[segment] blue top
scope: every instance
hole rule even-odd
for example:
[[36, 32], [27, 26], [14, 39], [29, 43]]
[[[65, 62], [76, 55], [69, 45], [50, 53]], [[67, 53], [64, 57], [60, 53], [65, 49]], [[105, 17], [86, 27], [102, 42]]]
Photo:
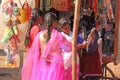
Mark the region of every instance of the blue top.
[[77, 38], [77, 42], [81, 44], [82, 44], [84, 40], [79, 36]]

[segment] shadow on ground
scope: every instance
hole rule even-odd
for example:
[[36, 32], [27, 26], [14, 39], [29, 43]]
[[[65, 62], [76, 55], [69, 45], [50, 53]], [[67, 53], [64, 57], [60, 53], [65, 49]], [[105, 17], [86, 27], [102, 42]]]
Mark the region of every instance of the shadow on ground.
[[19, 68], [0, 68], [0, 80], [21, 80], [21, 69]]

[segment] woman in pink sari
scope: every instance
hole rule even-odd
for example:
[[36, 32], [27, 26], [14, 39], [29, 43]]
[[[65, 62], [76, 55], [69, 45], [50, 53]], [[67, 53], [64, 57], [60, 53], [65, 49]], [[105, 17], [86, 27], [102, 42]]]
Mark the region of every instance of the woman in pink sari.
[[37, 35], [29, 51], [25, 62], [22, 69], [22, 80], [65, 80], [65, 71], [64, 64], [62, 56], [63, 51], [62, 53], [63, 46], [65, 50], [66, 49], [67, 52], [71, 51], [71, 43], [66, 40], [61, 33], [56, 30], [54, 26], [55, 25], [56, 25], [57, 18], [55, 14], [51, 13], [47, 13], [44, 18], [45, 23], [46, 25], [46, 29], [37, 34]]

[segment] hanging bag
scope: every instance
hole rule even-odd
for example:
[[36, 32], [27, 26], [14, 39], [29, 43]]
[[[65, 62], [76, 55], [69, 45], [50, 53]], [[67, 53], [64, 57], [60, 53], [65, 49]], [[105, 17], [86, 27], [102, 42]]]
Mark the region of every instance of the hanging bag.
[[[27, 0], [26, 0], [22, 6], [19, 11], [20, 15], [18, 18], [21, 23], [24, 23], [29, 20], [31, 11], [31, 8], [28, 3]], [[21, 0], [19, 0], [19, 1], [20, 1]]]

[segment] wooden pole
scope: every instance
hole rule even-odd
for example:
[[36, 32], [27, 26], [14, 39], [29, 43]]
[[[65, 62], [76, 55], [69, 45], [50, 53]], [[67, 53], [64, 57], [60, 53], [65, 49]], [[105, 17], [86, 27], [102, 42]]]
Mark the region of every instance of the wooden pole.
[[77, 62], [76, 55], [76, 47], [77, 39], [78, 31], [78, 27], [80, 16], [80, 1], [82, 0], [76, 0], [75, 6], [74, 19], [74, 23], [73, 27], [74, 25], [73, 30], [73, 34], [72, 41], [73, 39], [72, 46], [72, 80], [76, 80], [76, 60]]
[[115, 19], [115, 33], [114, 46], [114, 56], [117, 57], [118, 55], [118, 48], [120, 43], [118, 42], [119, 36], [119, 31], [120, 27], [119, 29], [120, 25], [120, 8], [119, 10], [120, 6], [120, 0], [116, 0], [116, 9], [115, 16], [116, 14]]
[[35, 8], [38, 8], [38, 0], [35, 0]]
[[120, 50], [120, 45], [119, 41], [120, 37], [120, 31], [119, 33], [120, 29], [120, 9], [119, 11], [120, 5], [120, 0], [116, 0], [116, 7], [115, 16], [116, 14], [115, 19], [115, 33], [114, 46], [114, 56], [117, 57], [117, 61], [120, 62], [120, 51], [119, 48]]

